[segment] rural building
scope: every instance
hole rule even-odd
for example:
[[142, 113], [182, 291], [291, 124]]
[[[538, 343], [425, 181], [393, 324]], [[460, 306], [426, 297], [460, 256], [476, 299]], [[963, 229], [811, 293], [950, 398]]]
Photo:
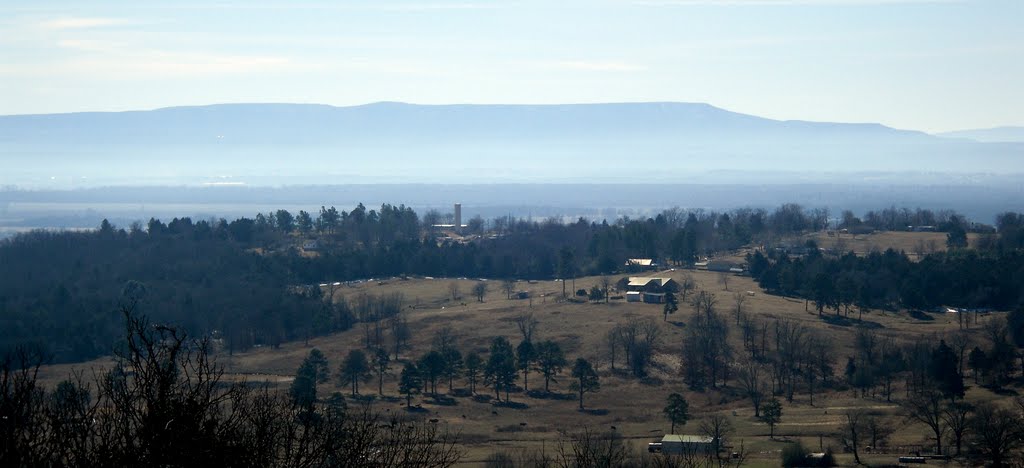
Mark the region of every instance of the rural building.
[[643, 303], [650, 303], [659, 304], [665, 302], [665, 293], [661, 293], [643, 292]]
[[626, 260], [625, 265], [626, 268], [631, 271], [641, 271], [652, 270], [656, 269], [658, 265], [653, 259], [647, 258], [632, 258]]
[[625, 295], [627, 302], [641, 302], [642, 299], [641, 292], [637, 291], [628, 291]]
[[305, 242], [304, 242], [302, 246], [303, 250], [312, 251], [319, 250], [320, 246], [319, 242], [316, 240], [309, 240]]
[[730, 272], [734, 273], [743, 271], [742, 265], [737, 263], [728, 261], [720, 260], [715, 260], [707, 262], [707, 271], [724, 272]]
[[715, 449], [714, 444], [714, 438], [694, 435], [681, 435], [672, 434], [664, 436], [660, 442], [649, 444], [648, 450], [652, 452], [660, 452], [667, 455], [700, 454], [713, 453]]
[[678, 286], [674, 279], [661, 277], [628, 277], [627, 291], [649, 292], [656, 293], [663, 293], [667, 291], [676, 291]]

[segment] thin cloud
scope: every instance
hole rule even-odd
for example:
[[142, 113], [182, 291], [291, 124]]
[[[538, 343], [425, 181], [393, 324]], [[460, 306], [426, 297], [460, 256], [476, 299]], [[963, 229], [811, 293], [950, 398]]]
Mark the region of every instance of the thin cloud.
[[799, 6], [871, 6], [895, 4], [944, 4], [963, 3], [964, 0], [635, 0], [631, 4], [643, 6]]
[[573, 60], [569, 61], [562, 61], [550, 63], [551, 66], [558, 68], [589, 71], [624, 72], [634, 72], [647, 70], [647, 66], [615, 61], [586, 61]]
[[55, 30], [80, 29], [112, 27], [133, 24], [133, 21], [122, 18], [96, 17], [68, 17], [44, 21], [38, 24], [42, 29]]

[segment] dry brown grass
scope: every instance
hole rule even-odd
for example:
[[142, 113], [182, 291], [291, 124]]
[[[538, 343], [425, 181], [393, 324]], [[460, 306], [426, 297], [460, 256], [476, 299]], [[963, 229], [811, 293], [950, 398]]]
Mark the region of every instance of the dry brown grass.
[[[825, 232], [807, 234], [805, 238], [815, 240], [821, 248], [831, 248], [842, 247], [843, 251], [852, 251], [858, 255], [865, 255], [873, 251], [883, 252], [891, 247], [896, 251], [903, 251], [912, 259], [918, 258], [918, 254], [945, 251], [947, 238], [946, 233], [938, 232], [896, 232], [887, 231], [868, 234], [845, 234], [836, 232], [831, 237]], [[973, 245], [977, 242], [978, 234], [974, 233], [968, 233], [968, 244]]]
[[[540, 321], [537, 338], [559, 341], [571, 361], [580, 356], [599, 364], [602, 390], [587, 396], [586, 406], [593, 411], [579, 412], [574, 397], [535, 399], [521, 392], [512, 393], [512, 401], [526, 405], [522, 409], [501, 407], [467, 398], [456, 398], [453, 406], [438, 405], [422, 395], [413, 400], [427, 410], [422, 414], [461, 434], [466, 452], [463, 462], [468, 466], [479, 465], [489, 453], [500, 450], [515, 451], [524, 448], [554, 450], [559, 431], [585, 427], [617, 430], [639, 450], [669, 429], [661, 411], [668, 393], [682, 392], [691, 404], [691, 422], [678, 431], [694, 433], [701, 417], [717, 411], [729, 416], [737, 430], [733, 440], [752, 452], [752, 466], [776, 466], [783, 442], [768, 439], [768, 427], [753, 418], [753, 411], [747, 401], [734, 396], [731, 389], [694, 393], [685, 387], [679, 374], [679, 351], [685, 325], [692, 311], [686, 304], [665, 323], [660, 305], [621, 302], [577, 304], [560, 300], [562, 285], [557, 281], [519, 282], [518, 289], [533, 293], [532, 308], [529, 300], [507, 300], [498, 281], [492, 281], [485, 302], [479, 303], [469, 292], [476, 279], [391, 279], [341, 287], [337, 294], [351, 297], [362, 292], [377, 294], [401, 291], [408, 305], [404, 312], [413, 331], [412, 348], [401, 359], [413, 359], [427, 351], [435, 332], [445, 326], [451, 326], [464, 353], [470, 350], [485, 352], [493, 336], [507, 336], [515, 346], [521, 339], [512, 318], [529, 311]], [[678, 270], [660, 273], [678, 278], [691, 273], [700, 288], [717, 294], [720, 310], [731, 319], [732, 293], [752, 291], [745, 308], [762, 320], [781, 318], [801, 323], [833, 339], [837, 373], [841, 373], [857, 327], [830, 325], [805, 308], [804, 301], [763, 294], [749, 277], [732, 277], [726, 292], [714, 272]], [[303, 342], [288, 343], [277, 349], [263, 348], [218, 358], [229, 374], [259, 381], [266, 379], [285, 389], [304, 356], [314, 346], [326, 353], [333, 371], [348, 350], [362, 348], [362, 329], [358, 325], [353, 330]], [[836, 392], [817, 396], [813, 407], [802, 394], [792, 403], [784, 403], [783, 422], [776, 429], [778, 439], [802, 439], [808, 447], [817, 448], [819, 435], [827, 446], [839, 447], [833, 435], [846, 408], [869, 407], [882, 413], [895, 414], [896, 407], [879, 399], [856, 399], [848, 392]], [[632, 317], [649, 318], [660, 324], [664, 336], [648, 383], [610, 372], [604, 353], [604, 336], [610, 329]], [[871, 311], [863, 319], [882, 334], [903, 340], [933, 339], [958, 328], [954, 317], [937, 316], [931, 321], [916, 320], [905, 315]], [[404, 400], [397, 398], [397, 364], [385, 383], [385, 398], [373, 401], [374, 408], [384, 413], [404, 412]], [[926, 444], [923, 428], [909, 423], [893, 437], [892, 445]], [[66, 375], [71, 366], [53, 366], [44, 371], [49, 381]], [[556, 392], [567, 393], [570, 377], [566, 368], [563, 377], [551, 385]], [[597, 285], [600, 277], [577, 278], [576, 289]], [[320, 387], [320, 395], [346, 390], [333, 381]], [[456, 280], [463, 298], [451, 301], [447, 287]], [[544, 381], [538, 373], [530, 377], [530, 388], [540, 388]], [[986, 390], [973, 388], [971, 398], [993, 398]], [[740, 354], [739, 331], [733, 329], [730, 337]], [[362, 387], [364, 394], [375, 394], [376, 382]], [[481, 386], [478, 394], [494, 395]], [[852, 463], [852, 457], [841, 456], [840, 461]], [[100, 360], [76, 368], [102, 364]], [[895, 454], [877, 460], [895, 460]]]

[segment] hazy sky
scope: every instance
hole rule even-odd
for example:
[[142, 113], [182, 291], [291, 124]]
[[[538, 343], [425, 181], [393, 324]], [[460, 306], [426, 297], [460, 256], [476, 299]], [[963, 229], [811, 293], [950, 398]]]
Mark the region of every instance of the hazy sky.
[[288, 2], [284, 1], [41, 1], [4, 1], [0, 8], [0, 114], [140, 109], [231, 102], [299, 102], [350, 105], [385, 100], [421, 103], [551, 103], [649, 101], [705, 102], [731, 110], [773, 118], [882, 123], [895, 127], [933, 131], [1024, 124], [1024, 0], [686, 0], [400, 1], [378, 0]]

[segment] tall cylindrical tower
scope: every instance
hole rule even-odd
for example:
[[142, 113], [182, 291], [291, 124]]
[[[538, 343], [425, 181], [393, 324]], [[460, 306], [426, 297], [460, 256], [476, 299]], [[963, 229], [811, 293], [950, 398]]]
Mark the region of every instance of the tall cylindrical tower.
[[455, 228], [457, 229], [462, 227], [461, 207], [461, 203], [454, 203], [454, 213], [455, 221], [454, 219]]

